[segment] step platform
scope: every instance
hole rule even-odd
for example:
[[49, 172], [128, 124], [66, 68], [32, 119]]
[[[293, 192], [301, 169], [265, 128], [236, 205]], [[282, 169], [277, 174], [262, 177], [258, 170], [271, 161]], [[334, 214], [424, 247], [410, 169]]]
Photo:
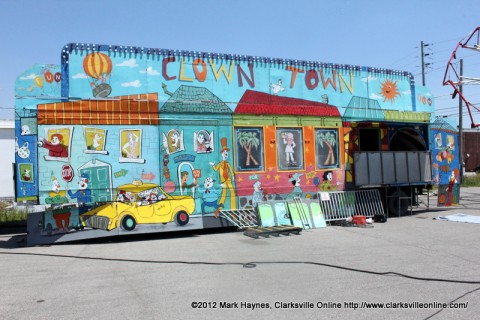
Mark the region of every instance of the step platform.
[[287, 225], [283, 226], [263, 227], [254, 227], [248, 228], [244, 231], [244, 235], [253, 238], [257, 239], [261, 237], [267, 238], [271, 236], [279, 237], [281, 234], [287, 236], [291, 234], [299, 235], [303, 228], [291, 225]]

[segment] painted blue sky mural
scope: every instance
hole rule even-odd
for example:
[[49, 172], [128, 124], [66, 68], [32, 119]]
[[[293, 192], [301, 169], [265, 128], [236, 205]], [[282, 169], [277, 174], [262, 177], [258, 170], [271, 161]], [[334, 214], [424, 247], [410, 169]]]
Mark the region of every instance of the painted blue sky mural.
[[[327, 102], [338, 107], [342, 113], [354, 97], [359, 97], [377, 104], [383, 110], [415, 111], [434, 112], [433, 94], [425, 87], [411, 87], [413, 75], [404, 72], [349, 65], [341, 65], [317, 62], [200, 52], [112, 45], [78, 44], [73, 43], [64, 46], [62, 63], [64, 68], [63, 96], [68, 96], [72, 99], [90, 96], [85, 92], [91, 92], [90, 98], [101, 98], [150, 92], [159, 92], [159, 103], [163, 103], [170, 97], [169, 92], [174, 92], [182, 85], [205, 87], [233, 109], [246, 90], [254, 90], [278, 96], [300, 98], [314, 101]], [[109, 89], [102, 91], [101, 87]]]

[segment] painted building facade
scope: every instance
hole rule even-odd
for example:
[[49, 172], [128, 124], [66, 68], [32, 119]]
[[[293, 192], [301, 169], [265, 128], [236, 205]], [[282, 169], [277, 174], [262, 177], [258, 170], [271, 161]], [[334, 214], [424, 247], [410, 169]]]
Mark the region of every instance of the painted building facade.
[[[219, 211], [254, 207], [258, 201], [291, 199], [296, 196], [315, 199], [319, 191], [349, 190], [355, 187], [353, 153], [358, 150], [379, 151], [402, 149], [401, 142], [419, 143], [418, 150], [429, 150], [430, 125], [434, 109], [433, 96], [427, 88], [415, 85], [410, 73], [376, 68], [261, 57], [108, 45], [69, 44], [62, 48], [61, 65], [36, 65], [17, 78], [16, 133], [19, 147], [16, 154], [16, 198], [20, 201], [51, 205], [52, 211], [45, 213], [41, 233], [45, 235], [67, 235], [76, 230], [83, 232], [127, 233], [131, 231], [154, 232], [187, 228], [221, 227], [227, 224], [217, 216]], [[120, 201], [130, 206], [119, 208]], [[99, 215], [98, 210], [112, 211]]]

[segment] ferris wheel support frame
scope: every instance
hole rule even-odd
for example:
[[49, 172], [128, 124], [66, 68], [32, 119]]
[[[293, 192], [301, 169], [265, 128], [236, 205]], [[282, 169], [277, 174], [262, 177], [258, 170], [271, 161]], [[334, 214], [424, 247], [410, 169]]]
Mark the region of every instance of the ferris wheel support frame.
[[[461, 48], [464, 49], [469, 49], [477, 51], [480, 53], [480, 27], [478, 27], [464, 40], [462, 39], [457, 45], [454, 50], [447, 64], [444, 76], [443, 83], [444, 86], [449, 85], [453, 87], [454, 91], [451, 98], [455, 98], [458, 93], [460, 98], [466, 105], [471, 122], [471, 128], [480, 127], [480, 123], [476, 124], [475, 123], [473, 118], [472, 109], [480, 111], [480, 109], [470, 103], [461, 91], [460, 86], [463, 85], [480, 85], [480, 78], [466, 77], [458, 73], [453, 62], [456, 58], [457, 50]], [[456, 82], [449, 77], [451, 72], [453, 73], [456, 78]], [[475, 41], [474, 45], [471, 43]]]

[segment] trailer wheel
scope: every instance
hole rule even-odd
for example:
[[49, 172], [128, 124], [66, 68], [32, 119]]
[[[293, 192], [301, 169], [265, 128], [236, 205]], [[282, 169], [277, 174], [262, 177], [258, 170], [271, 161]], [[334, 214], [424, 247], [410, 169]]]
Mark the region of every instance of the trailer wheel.
[[179, 211], [175, 216], [175, 221], [177, 225], [182, 226], [186, 225], [189, 221], [189, 216], [187, 212], [182, 210], [183, 211]]
[[[401, 216], [406, 214], [408, 210], [409, 204], [408, 196], [404, 191], [398, 190], [391, 194], [388, 205], [389, 205], [389, 211], [391, 214], [391, 216]], [[400, 199], [400, 208], [399, 205], [399, 197]]]
[[136, 224], [135, 220], [132, 216], [128, 215], [127, 215], [122, 218], [121, 225], [122, 229], [123, 229], [127, 231], [131, 231], [135, 229]]

